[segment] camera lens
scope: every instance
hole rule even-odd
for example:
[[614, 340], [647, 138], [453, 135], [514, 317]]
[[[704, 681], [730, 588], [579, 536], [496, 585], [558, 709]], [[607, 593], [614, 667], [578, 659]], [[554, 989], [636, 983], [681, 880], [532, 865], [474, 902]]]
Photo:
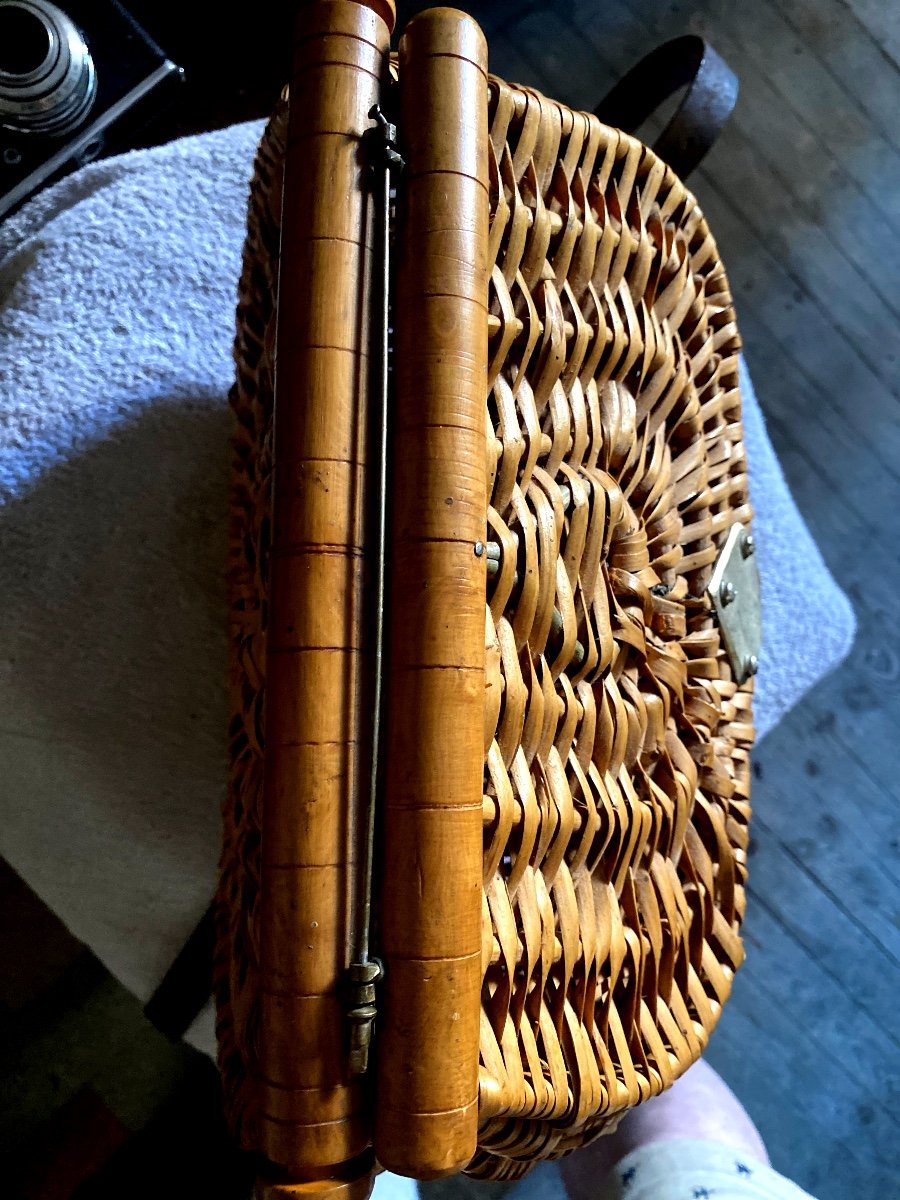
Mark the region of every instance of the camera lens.
[[0, 6], [0, 72], [12, 75], [27, 75], [38, 70], [43, 65], [51, 50], [51, 38], [47, 28], [39, 16], [24, 8], [14, 5]]
[[42, 134], [59, 136], [70, 132], [82, 122], [92, 106], [96, 92], [96, 75], [90, 52], [79, 30], [65, 13], [47, 0], [0, 0], [0, 126], [19, 134]]

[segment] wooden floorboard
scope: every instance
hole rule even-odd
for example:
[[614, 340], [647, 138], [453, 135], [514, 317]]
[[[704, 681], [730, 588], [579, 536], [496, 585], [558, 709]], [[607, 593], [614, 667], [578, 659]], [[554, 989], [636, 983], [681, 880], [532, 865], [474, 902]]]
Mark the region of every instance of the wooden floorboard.
[[[870, 127], [895, 145], [899, 145], [896, 121], [897, 87], [894, 65], [890, 57], [859, 21], [848, 5], [839, 1], [831, 4], [793, 4], [777, 7], [785, 23], [797, 39], [794, 44], [804, 48], [822, 64], [856, 101], [869, 120]], [[772, 0], [762, 0], [767, 7]]]
[[[820, 55], [830, 48], [824, 32], [819, 34], [818, 43], [807, 44], [797, 32], [797, 28], [775, 0], [757, 0], [727, 32], [730, 40], [739, 40], [741, 57], [753, 64], [753, 73], [744, 73], [742, 102], [762, 84], [777, 91], [780, 106], [802, 122], [808, 134], [827, 150], [841, 174], [847, 173], [885, 215], [896, 219], [900, 211], [900, 144], [896, 127], [873, 118], [865, 105], [869, 93], [859, 90], [859, 77], [837, 73]], [[719, 5], [707, 2], [702, 5], [710, 38], [717, 38], [722, 24], [717, 20]], [[833, 207], [815, 193], [811, 198], [826, 219]], [[834, 39], [834, 26], [827, 25], [828, 34]]]
[[900, 1064], [900, 820], [900, 662], [896, 637], [900, 622], [900, 541], [892, 514], [900, 511], [900, 178], [900, 8], [873, 0], [764, 0], [740, 6], [720, 0], [577, 0], [475, 9], [489, 12], [492, 69], [581, 106], [592, 107], [616, 77], [658, 41], [688, 31], [703, 33], [718, 45], [740, 75], [742, 91], [736, 116], [693, 183], [726, 260], [753, 376], [786, 477], [830, 567], [850, 595], [861, 626], [850, 661], [817, 687], [760, 746], [756, 754], [755, 811], [747, 939], [748, 961], [708, 1054], [742, 1097], [767, 1139], [775, 1163], [823, 1200], [896, 1193]]
[[896, 69], [900, 69], [900, 9], [890, 0], [837, 0], [840, 5], [850, 11], [860, 24], [862, 36], [866, 36], [883, 50], [885, 56]]
[[760, 979], [763, 990], [781, 1009], [789, 1019], [800, 1024], [815, 1042], [825, 1048], [834, 1066], [883, 1099], [880, 1107], [888, 1142], [896, 1141], [898, 1133], [889, 1130], [899, 1122], [900, 1081], [883, 1053], [883, 1030], [878, 1020], [860, 1012], [854, 994], [825, 970], [807, 950], [798, 954], [796, 941], [769, 899], [756, 892], [745, 931], [750, 968], [757, 961], [766, 961], [768, 969], [764, 972], [749, 970], [749, 977]]

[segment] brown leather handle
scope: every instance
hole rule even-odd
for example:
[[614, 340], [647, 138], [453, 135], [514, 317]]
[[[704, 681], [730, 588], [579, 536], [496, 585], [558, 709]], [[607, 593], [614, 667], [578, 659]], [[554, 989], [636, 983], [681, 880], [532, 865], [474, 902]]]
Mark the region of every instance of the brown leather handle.
[[653, 146], [654, 151], [684, 180], [695, 169], [719, 136], [736, 103], [738, 92], [738, 77], [708, 42], [698, 35], [684, 35], [664, 43], [643, 58], [616, 84], [595, 109], [595, 114], [603, 123], [632, 133], [666, 100], [686, 84], [687, 91], [678, 109]]

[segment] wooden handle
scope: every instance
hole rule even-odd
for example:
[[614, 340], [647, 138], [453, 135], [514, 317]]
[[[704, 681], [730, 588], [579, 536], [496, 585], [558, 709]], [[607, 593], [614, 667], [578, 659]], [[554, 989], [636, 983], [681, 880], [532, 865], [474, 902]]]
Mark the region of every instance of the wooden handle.
[[368, 296], [372, 266], [371, 205], [360, 142], [379, 96], [389, 39], [388, 5], [319, 0], [299, 9], [292, 76], [283, 209], [277, 334], [273, 509], [267, 673], [265, 773], [262, 832], [261, 922], [260, 1137], [262, 1149], [274, 1165], [259, 1194], [280, 1194], [278, 1188], [359, 1194], [368, 1190], [370, 1122], [362, 1088], [348, 1080], [346, 1030], [339, 988], [349, 960], [359, 839], [356, 807], [360, 789], [359, 735], [364, 648], [362, 641], [363, 527], [366, 463]]
[[396, 294], [396, 398], [392, 469], [393, 503], [384, 848], [380, 944], [386, 961], [384, 1016], [379, 1036], [375, 1155], [390, 1170], [426, 1179], [465, 1167], [476, 1149], [480, 994], [484, 668], [486, 560], [481, 550], [486, 528], [485, 409], [487, 370], [487, 51], [478, 24], [455, 10], [436, 8], [413, 19], [400, 42], [400, 140], [404, 156]]

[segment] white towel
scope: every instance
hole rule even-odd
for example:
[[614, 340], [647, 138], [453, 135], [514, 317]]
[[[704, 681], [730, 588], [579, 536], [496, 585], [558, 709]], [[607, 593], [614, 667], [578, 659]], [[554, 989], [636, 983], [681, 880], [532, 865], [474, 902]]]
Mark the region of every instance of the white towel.
[[[225, 625], [223, 576], [233, 317], [252, 158], [262, 125], [251, 123], [94, 164], [46, 191], [0, 228], [0, 580], [3, 616], [0, 643], [0, 851], [40, 896], [130, 990], [147, 999], [207, 905], [214, 886], [225, 769]], [[760, 734], [846, 654], [854, 632], [851, 608], [829, 574], [786, 488], [747, 377], [744, 398], [766, 629], [755, 707]], [[212, 1047], [209, 1013], [190, 1034], [195, 1044]]]

